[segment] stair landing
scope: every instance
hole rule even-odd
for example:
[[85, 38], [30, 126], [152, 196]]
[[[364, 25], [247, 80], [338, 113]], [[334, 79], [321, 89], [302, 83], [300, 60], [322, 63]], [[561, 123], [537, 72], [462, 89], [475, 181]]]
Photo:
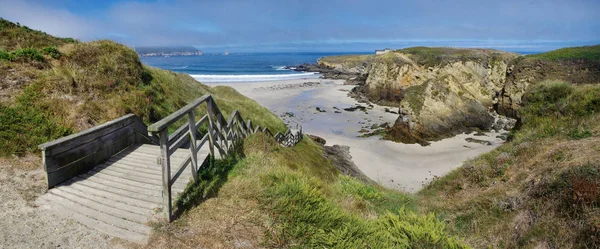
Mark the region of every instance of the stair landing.
[[[130, 241], [143, 244], [147, 242], [151, 229], [148, 223], [155, 217], [159, 217], [162, 206], [162, 171], [161, 166], [157, 164], [157, 155], [161, 155], [159, 146], [145, 144], [132, 146], [111, 157], [108, 161], [95, 167], [87, 173], [78, 176], [51, 189], [36, 201], [41, 208], [52, 210], [66, 218], [72, 219], [101, 232]], [[174, 198], [185, 189], [185, 187], [192, 177], [191, 168], [189, 165], [172, 186]], [[171, 157], [171, 175], [174, 175], [179, 166], [189, 154], [189, 149], [178, 149]], [[198, 152], [198, 161], [201, 162], [209, 156], [208, 145]]]

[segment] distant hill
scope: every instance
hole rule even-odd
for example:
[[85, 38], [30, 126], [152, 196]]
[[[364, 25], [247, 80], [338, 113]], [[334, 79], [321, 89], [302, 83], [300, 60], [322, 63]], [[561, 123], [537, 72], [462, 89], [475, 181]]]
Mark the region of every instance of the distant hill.
[[136, 47], [135, 50], [140, 56], [186, 56], [201, 55], [205, 55], [202, 51], [195, 48], [191, 46], [179, 46], [175, 47]]

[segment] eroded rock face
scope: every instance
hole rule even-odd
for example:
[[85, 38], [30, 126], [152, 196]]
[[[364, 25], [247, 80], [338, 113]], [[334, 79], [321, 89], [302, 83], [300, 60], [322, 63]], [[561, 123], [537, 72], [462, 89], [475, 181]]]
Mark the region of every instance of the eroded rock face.
[[316, 65], [311, 66], [310, 71], [321, 71], [326, 78], [346, 79], [348, 83], [358, 85], [350, 94], [363, 102], [371, 102], [399, 108], [399, 116], [392, 128], [388, 132], [387, 138], [401, 142], [425, 144], [429, 141], [436, 140], [455, 135], [476, 128], [483, 130], [509, 130], [517, 124], [519, 117], [518, 112], [522, 97], [532, 84], [547, 79], [566, 80], [573, 83], [600, 82], [600, 65], [596, 62], [586, 62], [573, 60], [559, 61], [548, 61], [495, 50], [476, 49], [429, 48], [416, 47], [378, 55], [338, 56], [321, 58]]
[[411, 54], [394, 52], [379, 56], [374, 56], [363, 58], [368, 63], [353, 63], [357, 66], [352, 69], [350, 63], [335, 64], [321, 59], [320, 64], [352, 74], [362, 75], [365, 79], [364, 83], [356, 90], [364, 95], [371, 101], [381, 104], [400, 108], [400, 116], [396, 121], [387, 138], [407, 143], [418, 143], [425, 144], [431, 140], [435, 140], [454, 135], [474, 128], [485, 129], [489, 130], [494, 123], [494, 118], [488, 111], [497, 101], [497, 97], [503, 88], [506, 81], [506, 71], [510, 67], [510, 63], [517, 55], [495, 51], [478, 51], [472, 58], [464, 59], [459, 57], [446, 60], [441, 64], [432, 66], [413, 59]]

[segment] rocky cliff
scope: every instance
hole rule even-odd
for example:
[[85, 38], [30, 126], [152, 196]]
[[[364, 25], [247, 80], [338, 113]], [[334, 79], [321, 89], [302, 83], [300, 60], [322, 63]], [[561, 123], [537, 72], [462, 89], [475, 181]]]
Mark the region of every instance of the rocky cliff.
[[[400, 116], [388, 131], [387, 138], [408, 143], [425, 143], [474, 129], [486, 130], [495, 129], [510, 129], [518, 117], [518, 110], [521, 103], [521, 98], [531, 84], [548, 79], [560, 79], [579, 84], [591, 82], [600, 82], [599, 63], [593, 58], [579, 58], [575, 55], [565, 56], [563, 52], [549, 56], [549, 53], [532, 56], [521, 56], [517, 54], [487, 49], [464, 49], [417, 47], [399, 50], [381, 55], [339, 56], [321, 58], [310, 70], [325, 72], [325, 77], [347, 79], [349, 83], [358, 85], [353, 91], [354, 96], [366, 101], [399, 108]], [[505, 115], [511, 118], [504, 118], [497, 113]]]

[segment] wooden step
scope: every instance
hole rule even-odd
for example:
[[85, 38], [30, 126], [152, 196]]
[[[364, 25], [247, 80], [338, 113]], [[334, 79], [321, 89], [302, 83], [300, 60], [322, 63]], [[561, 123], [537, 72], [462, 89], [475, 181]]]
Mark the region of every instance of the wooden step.
[[131, 185], [125, 184], [117, 181], [113, 181], [109, 180], [96, 176], [92, 176], [87, 174], [85, 174], [78, 176], [84, 180], [94, 182], [100, 184], [104, 184], [123, 189], [128, 189], [137, 193], [141, 193], [147, 195], [153, 196], [160, 197], [163, 195], [161, 193], [163, 189], [155, 187], [154, 189], [150, 189]]
[[70, 200], [79, 204], [114, 216], [123, 218], [127, 220], [141, 224], [144, 224], [148, 222], [149, 217], [131, 212], [128, 210], [124, 210], [112, 207], [112, 206], [89, 199], [84, 196], [80, 196], [72, 194], [61, 189], [56, 188], [49, 191], [51, 193], [62, 197]]
[[143, 208], [131, 205], [124, 202], [117, 201], [100, 196], [88, 193], [82, 191], [77, 189], [64, 186], [59, 187], [57, 188], [53, 188], [65, 192], [92, 200], [122, 210], [126, 210], [137, 214], [149, 216], [153, 214], [153, 210], [147, 208]]
[[116, 201], [121, 202], [134, 206], [147, 209], [153, 209], [159, 206], [155, 203], [123, 196], [106, 191], [105, 190], [92, 188], [78, 183], [74, 183], [67, 186], [78, 190], [84, 193], [99, 196]]
[[85, 178], [77, 177], [73, 179], [75, 179], [77, 183], [93, 188], [99, 189], [119, 195], [124, 196], [157, 204], [158, 206], [162, 202], [162, 198], [160, 197], [148, 195], [138, 192], [136, 192], [131, 189], [124, 189], [118, 188], [110, 184], [101, 184], [91, 181], [85, 181]]
[[67, 208], [60, 204], [55, 202], [50, 199], [46, 199], [46, 194], [40, 198], [40, 203], [43, 203], [42, 207], [48, 209], [53, 210], [60, 215], [77, 221], [86, 226], [112, 236], [120, 238], [137, 243], [144, 244], [147, 242], [149, 232], [145, 234], [140, 233], [117, 227], [103, 221], [89, 217], [85, 215]]

